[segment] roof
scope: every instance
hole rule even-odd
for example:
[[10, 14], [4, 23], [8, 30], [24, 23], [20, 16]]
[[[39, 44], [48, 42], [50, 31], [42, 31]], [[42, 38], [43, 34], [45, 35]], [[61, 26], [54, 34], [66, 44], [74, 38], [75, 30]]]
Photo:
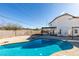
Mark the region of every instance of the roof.
[[44, 29], [56, 29], [56, 27], [42, 27], [41, 29], [43, 30]]
[[58, 18], [62, 16], [67, 15], [72, 16], [74, 18], [79, 18], [79, 16], [74, 16], [68, 13], [66, 13], [57, 17], [49, 23], [49, 24], [56, 20]]

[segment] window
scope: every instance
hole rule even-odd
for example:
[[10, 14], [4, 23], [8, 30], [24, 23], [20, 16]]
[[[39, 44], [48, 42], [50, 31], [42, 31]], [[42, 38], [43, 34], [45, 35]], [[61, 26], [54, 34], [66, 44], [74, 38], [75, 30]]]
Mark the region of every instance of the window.
[[78, 31], [79, 30], [75, 29], [75, 33], [78, 33]]

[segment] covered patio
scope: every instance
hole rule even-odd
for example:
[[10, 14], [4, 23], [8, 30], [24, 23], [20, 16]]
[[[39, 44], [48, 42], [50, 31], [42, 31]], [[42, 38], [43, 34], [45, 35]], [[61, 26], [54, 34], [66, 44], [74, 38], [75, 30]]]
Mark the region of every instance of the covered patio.
[[41, 32], [42, 35], [48, 35], [57, 36], [57, 28], [55, 27], [42, 27]]

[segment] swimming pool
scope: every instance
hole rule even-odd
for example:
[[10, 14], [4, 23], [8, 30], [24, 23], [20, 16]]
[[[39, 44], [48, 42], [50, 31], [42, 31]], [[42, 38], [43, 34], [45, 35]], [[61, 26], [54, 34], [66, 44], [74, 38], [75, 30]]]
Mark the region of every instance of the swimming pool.
[[19, 43], [4, 45], [5, 46], [0, 46], [0, 56], [48, 56], [54, 53], [59, 51], [73, 48], [72, 44], [68, 42], [64, 42], [59, 40], [53, 39], [35, 39], [35, 40], [28, 42]]

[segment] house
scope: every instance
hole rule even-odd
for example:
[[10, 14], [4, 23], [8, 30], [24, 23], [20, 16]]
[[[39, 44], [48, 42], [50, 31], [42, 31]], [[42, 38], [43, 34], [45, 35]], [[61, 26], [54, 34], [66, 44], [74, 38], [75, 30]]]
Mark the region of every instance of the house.
[[64, 14], [59, 16], [54, 19], [49, 23], [49, 27], [47, 28], [51, 27], [49, 28], [53, 28], [49, 30], [49, 33], [52, 33], [52, 35], [59, 36], [79, 36], [79, 17], [71, 15], [71, 14], [66, 13]]

